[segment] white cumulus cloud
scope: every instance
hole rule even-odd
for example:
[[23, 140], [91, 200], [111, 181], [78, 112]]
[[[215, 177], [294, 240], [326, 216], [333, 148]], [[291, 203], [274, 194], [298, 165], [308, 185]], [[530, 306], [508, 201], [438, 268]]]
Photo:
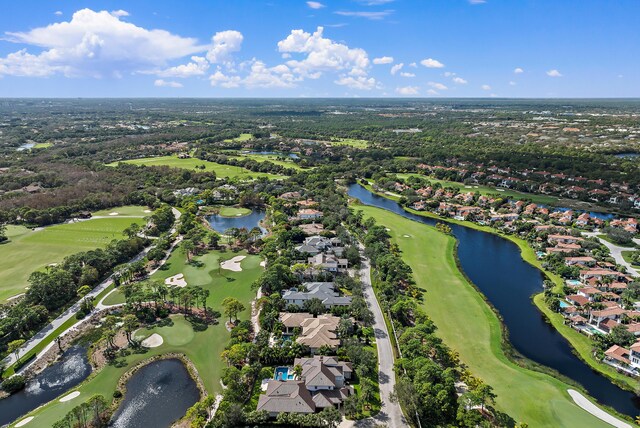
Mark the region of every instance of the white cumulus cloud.
[[400, 95], [406, 96], [417, 95], [419, 92], [419, 88], [416, 86], [407, 86], [403, 87], [397, 87], [394, 91]]
[[[198, 45], [196, 39], [178, 36], [163, 30], [149, 30], [121, 20], [124, 11], [109, 12], [105, 11], [96, 12], [90, 9], [83, 9], [74, 13], [70, 21], [54, 23], [44, 27], [38, 27], [26, 32], [6, 32], [6, 40], [31, 46], [42, 50], [37, 53], [31, 53], [26, 50], [19, 51], [0, 59], [0, 74], [31, 75], [46, 76], [59, 73], [69, 77], [81, 76], [104, 77], [147, 69], [163, 65], [167, 62], [203, 51], [206, 47]], [[41, 70], [31, 70], [36, 66]]]
[[162, 79], [158, 79], [154, 81], [154, 85], [158, 87], [180, 88], [184, 86], [181, 83], [173, 81], [166, 81]]
[[391, 74], [394, 75], [403, 68], [404, 64], [402, 63], [400, 63], [393, 66], [392, 67], [390, 71]]
[[481, 89], [487, 91], [491, 90], [491, 86], [486, 84], [485, 84], [481, 86]]
[[319, 2], [315, 1], [307, 1], [306, 3], [309, 8], [314, 9], [320, 9], [325, 7], [325, 5]]
[[443, 68], [445, 65], [439, 61], [431, 58], [428, 58], [421, 61], [419, 63], [428, 68]]
[[196, 56], [192, 56], [189, 63], [168, 68], [156, 73], [158, 76], [165, 77], [171, 77], [188, 78], [188, 77], [204, 75], [209, 68], [209, 63], [204, 57]]
[[455, 83], [458, 84], [466, 84], [469, 82], [463, 78], [459, 77], [455, 77], [451, 80]]
[[518, 67], [516, 68], [515, 68], [513, 72], [515, 73], [513, 74], [520, 74], [524, 73], [524, 72], [523, 68]]
[[547, 70], [546, 74], [551, 77], [562, 77], [563, 75], [556, 69], [552, 69], [548, 71]]
[[349, 76], [342, 76], [334, 82], [339, 85], [343, 85], [353, 89], [362, 90], [370, 90], [374, 88], [377, 84], [376, 80], [372, 77], [367, 78], [362, 76], [357, 77]]
[[393, 57], [388, 56], [384, 56], [382, 57], [374, 58], [373, 60], [373, 64], [379, 65], [384, 64], [388, 64], [393, 63], [394, 59]]
[[230, 60], [230, 54], [240, 51], [243, 40], [243, 35], [239, 31], [231, 30], [225, 30], [227, 31], [217, 32], [212, 38], [212, 44], [206, 55], [207, 60], [211, 63], [218, 63]]
[[437, 82], [428, 82], [428, 85], [433, 88], [437, 90], [447, 90], [448, 88], [447, 86], [441, 83]]

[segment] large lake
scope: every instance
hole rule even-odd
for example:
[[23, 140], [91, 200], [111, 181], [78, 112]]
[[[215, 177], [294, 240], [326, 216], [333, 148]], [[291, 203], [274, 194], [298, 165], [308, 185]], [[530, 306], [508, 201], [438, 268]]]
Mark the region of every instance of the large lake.
[[227, 217], [216, 214], [206, 217], [212, 228], [219, 233], [223, 233], [230, 228], [246, 228], [248, 231], [255, 227], [259, 227], [260, 222], [265, 218], [265, 211], [252, 211], [250, 214], [242, 216], [232, 217]]
[[[547, 322], [531, 300], [532, 295], [543, 292], [543, 276], [540, 271], [523, 260], [517, 245], [499, 236], [454, 224], [450, 224], [454, 235], [458, 241], [458, 255], [462, 269], [474, 284], [480, 289], [501, 315], [509, 333], [509, 339], [517, 351], [526, 357], [538, 363], [549, 367], [581, 384], [599, 402], [615, 409], [621, 413], [634, 417], [640, 414], [640, 402], [635, 394], [620, 388], [592, 369], [572, 353], [572, 349], [568, 341]], [[364, 204], [386, 209], [407, 218], [434, 226], [437, 220], [408, 213], [397, 202], [375, 195], [357, 183], [348, 188], [349, 195], [358, 199]]]

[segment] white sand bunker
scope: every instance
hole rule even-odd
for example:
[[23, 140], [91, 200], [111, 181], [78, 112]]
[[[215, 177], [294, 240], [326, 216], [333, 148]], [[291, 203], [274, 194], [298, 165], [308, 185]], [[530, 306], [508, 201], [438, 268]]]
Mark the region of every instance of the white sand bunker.
[[165, 279], [165, 284], [167, 285], [179, 287], [185, 287], [187, 284], [186, 280], [184, 279], [184, 275], [181, 273]]
[[75, 391], [59, 399], [60, 402], [66, 402], [71, 400], [79, 396], [80, 394], [80, 392], [79, 391]]
[[153, 211], [146, 209], [148, 210], [144, 210], [144, 213], [150, 213]]
[[112, 212], [108, 214], [110, 215], [108, 216], [116, 216], [120, 214], [117, 212]]
[[408, 238], [412, 237], [411, 236], [407, 234], [406, 234], [404, 235], [403, 236], [403, 237]]
[[15, 295], [8, 298], [6, 299], [9, 301], [11, 301], [19, 298], [25, 295], [25, 293], [21, 293], [16, 295]]
[[266, 260], [264, 260], [260, 262], [260, 266], [262, 267], [266, 267]]
[[221, 264], [221, 268], [223, 269], [230, 270], [236, 272], [242, 271], [242, 266], [241, 268], [240, 262], [246, 258], [246, 256], [236, 256], [231, 259], [223, 262]]
[[141, 342], [142, 346], [149, 348], [153, 348], [158, 347], [163, 344], [163, 340], [162, 336], [156, 333], [154, 333], [147, 338], [145, 339]]
[[21, 427], [32, 421], [35, 418], [32, 416], [25, 418], [16, 424], [15, 427]]

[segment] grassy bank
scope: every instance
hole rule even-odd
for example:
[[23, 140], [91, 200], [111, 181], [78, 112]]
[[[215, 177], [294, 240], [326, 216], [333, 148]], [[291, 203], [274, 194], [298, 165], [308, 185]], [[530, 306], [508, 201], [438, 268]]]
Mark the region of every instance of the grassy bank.
[[[14, 295], [24, 292], [29, 275], [33, 272], [44, 268], [50, 264], [60, 262], [67, 256], [75, 253], [104, 247], [111, 241], [115, 239], [124, 239], [122, 231], [133, 223], [144, 224], [142, 216], [134, 218], [113, 216], [113, 218], [102, 218], [67, 224], [61, 224], [32, 230], [22, 226], [9, 226], [7, 232], [10, 241], [0, 245], [0, 303]], [[142, 211], [143, 207], [136, 207]]]
[[[268, 173], [254, 172], [240, 167], [216, 163], [193, 158], [180, 159], [176, 156], [162, 156], [160, 157], [155, 157], [127, 160], [121, 162], [142, 166], [165, 166], [197, 171], [202, 171], [215, 172], [217, 177], [222, 177], [246, 179], [252, 179], [264, 177], [271, 179], [285, 178], [282, 176]], [[117, 166], [118, 162], [108, 164], [108, 166]], [[204, 165], [204, 170], [200, 169]]]
[[575, 405], [567, 393], [568, 385], [548, 375], [523, 368], [509, 361], [503, 350], [500, 321], [482, 297], [457, 268], [454, 253], [455, 241], [452, 237], [439, 233], [432, 227], [414, 222], [387, 211], [369, 206], [357, 206], [364, 211], [365, 217], [372, 216], [381, 224], [390, 229], [390, 233], [403, 252], [403, 257], [413, 270], [417, 285], [426, 291], [423, 307], [439, 328], [437, 333], [447, 344], [458, 352], [462, 360], [474, 374], [493, 386], [498, 395], [497, 406], [500, 410], [506, 412], [520, 422], [525, 422], [532, 426], [560, 426], [564, 427], [587, 426], [591, 427], [608, 426]]

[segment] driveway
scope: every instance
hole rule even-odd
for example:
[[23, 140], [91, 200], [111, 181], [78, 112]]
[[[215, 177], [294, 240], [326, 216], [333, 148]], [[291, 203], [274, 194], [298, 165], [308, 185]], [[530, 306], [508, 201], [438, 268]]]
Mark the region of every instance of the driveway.
[[396, 381], [394, 369], [394, 355], [389, 333], [386, 326], [381, 308], [375, 296], [371, 282], [371, 270], [368, 258], [362, 261], [362, 267], [359, 273], [364, 289], [364, 293], [366, 301], [374, 316], [374, 329], [378, 355], [379, 382], [380, 394], [382, 405], [380, 413], [374, 417], [361, 421], [348, 421], [348, 426], [363, 427], [375, 426], [375, 424], [380, 424], [386, 427], [397, 428], [409, 426], [398, 403], [391, 401], [390, 397], [393, 392]]
[[636, 277], [640, 277], [640, 275], [636, 269], [634, 269], [630, 263], [626, 262], [622, 256], [622, 251], [636, 251], [636, 248], [624, 247], [619, 246], [598, 237], [596, 232], [584, 232], [583, 235], [590, 237], [595, 237], [604, 245], [610, 250], [611, 256], [615, 259], [616, 263], [625, 267], [631, 276]]

